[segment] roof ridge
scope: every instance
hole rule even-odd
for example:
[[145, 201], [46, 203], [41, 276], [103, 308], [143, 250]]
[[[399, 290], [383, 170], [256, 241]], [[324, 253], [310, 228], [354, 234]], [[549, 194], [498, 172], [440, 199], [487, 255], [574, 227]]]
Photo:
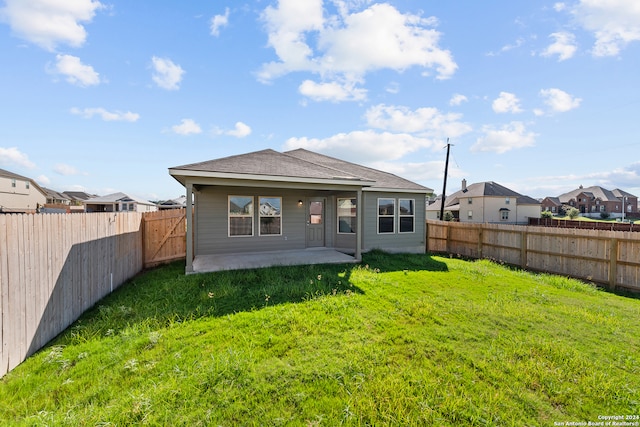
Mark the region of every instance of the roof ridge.
[[[364, 167], [364, 166], [344, 161], [340, 159], [335, 158], [318, 153], [313, 152], [305, 149], [299, 148], [300, 149], [290, 150], [286, 152], [282, 152], [281, 154], [294, 158], [297, 160], [301, 161], [325, 168], [331, 170], [340, 172], [347, 175], [340, 178], [351, 177], [352, 174], [350, 174], [346, 171], [329, 166], [325, 165], [320, 165], [308, 160], [298, 157], [289, 153], [296, 151], [303, 151], [310, 154], [322, 156], [330, 159], [346, 163], [349, 163], [356, 166]], [[369, 181], [370, 179], [360, 176], [353, 176], [353, 178], [356, 178]]]

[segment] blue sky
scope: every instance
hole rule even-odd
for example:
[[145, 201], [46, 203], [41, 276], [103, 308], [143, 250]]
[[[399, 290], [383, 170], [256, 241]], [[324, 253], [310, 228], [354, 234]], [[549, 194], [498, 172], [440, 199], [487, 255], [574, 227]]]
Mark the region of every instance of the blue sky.
[[170, 167], [269, 148], [280, 151], [303, 148], [395, 173], [441, 192], [447, 137], [452, 144], [447, 193], [458, 190], [463, 177], [470, 183], [492, 180], [532, 197], [555, 196], [580, 186], [598, 185], [640, 195], [640, 8], [638, 0], [610, 0], [454, 2], [406, 0], [379, 2], [364, 0], [197, 1], [141, 0], [4, 0], [0, 2], [0, 167], [36, 179], [40, 184], [59, 191], [80, 190], [101, 195], [119, 191], [153, 199], [170, 199], [183, 194], [183, 188], [167, 174]]

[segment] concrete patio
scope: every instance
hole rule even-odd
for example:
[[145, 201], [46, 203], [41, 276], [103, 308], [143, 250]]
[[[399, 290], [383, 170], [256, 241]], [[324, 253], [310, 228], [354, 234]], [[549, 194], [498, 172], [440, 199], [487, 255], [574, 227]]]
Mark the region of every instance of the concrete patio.
[[330, 248], [323, 248], [311, 248], [296, 250], [275, 251], [248, 253], [243, 253], [212, 255], [202, 255], [196, 256], [193, 262], [193, 273], [201, 273], [228, 270], [233, 270], [259, 268], [278, 266], [304, 265], [317, 264], [358, 263], [354, 257]]

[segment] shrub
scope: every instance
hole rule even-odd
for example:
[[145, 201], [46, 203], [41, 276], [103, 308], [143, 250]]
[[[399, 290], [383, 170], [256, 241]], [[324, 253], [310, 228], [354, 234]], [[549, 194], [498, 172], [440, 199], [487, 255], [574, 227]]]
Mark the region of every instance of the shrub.
[[610, 216], [611, 215], [607, 212], [601, 212], [600, 214], [600, 218], [603, 219], [608, 219]]
[[553, 217], [553, 213], [550, 211], [542, 211], [541, 214], [541, 218], [547, 218], [549, 219]]
[[574, 219], [578, 217], [580, 213], [578, 209], [574, 207], [570, 207], [566, 212], [566, 214], [570, 219]]

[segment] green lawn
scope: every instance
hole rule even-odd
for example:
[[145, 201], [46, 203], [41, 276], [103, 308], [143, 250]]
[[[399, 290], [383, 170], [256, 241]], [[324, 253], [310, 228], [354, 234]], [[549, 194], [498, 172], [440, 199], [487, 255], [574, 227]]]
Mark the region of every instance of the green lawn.
[[592, 286], [564, 278], [516, 271], [487, 261], [472, 261], [424, 255], [393, 255], [374, 253], [366, 255], [363, 264], [288, 267], [184, 276], [182, 264], [174, 264], [142, 274], [99, 303], [57, 339], [0, 380], [0, 424], [17, 425], [122, 426], [126, 425], [301, 426], [413, 426], [553, 426], [561, 423], [598, 422], [600, 416], [639, 416], [640, 408], [640, 300], [599, 291]]

